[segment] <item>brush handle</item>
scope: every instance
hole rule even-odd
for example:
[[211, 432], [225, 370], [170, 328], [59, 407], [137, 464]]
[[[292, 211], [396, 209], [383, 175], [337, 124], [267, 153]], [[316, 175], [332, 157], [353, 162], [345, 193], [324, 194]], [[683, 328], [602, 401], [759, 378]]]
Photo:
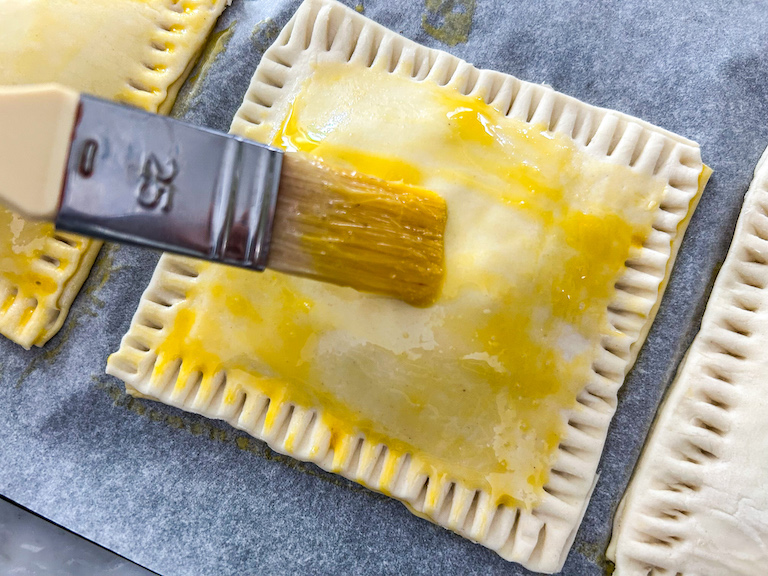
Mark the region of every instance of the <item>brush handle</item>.
[[67, 158], [71, 136], [75, 124], [80, 97], [77, 92], [57, 85], [42, 85], [38, 86], [0, 86], [0, 201], [28, 218], [42, 220], [54, 220], [64, 179], [64, 168]]
[[266, 265], [282, 162], [282, 152], [260, 144], [191, 125], [172, 119], [83, 95], [80, 100], [79, 118], [74, 130], [56, 227], [76, 233], [144, 246], [260, 270]]

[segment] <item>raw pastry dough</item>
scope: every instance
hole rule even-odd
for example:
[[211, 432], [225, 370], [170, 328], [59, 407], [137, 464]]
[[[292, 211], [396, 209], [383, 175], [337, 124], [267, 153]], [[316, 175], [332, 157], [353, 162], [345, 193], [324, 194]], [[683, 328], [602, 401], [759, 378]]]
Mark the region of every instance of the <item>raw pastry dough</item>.
[[616, 563], [616, 575], [676, 574], [683, 576], [755, 576], [768, 573], [768, 387], [766, 383], [768, 332], [768, 150], [758, 165], [752, 185], [748, 191], [730, 250], [715, 284], [699, 332], [691, 346], [664, 403], [614, 523], [614, 532], [608, 556]]
[[[224, 0], [0, 0], [0, 84], [58, 82], [91, 94], [124, 102], [152, 111], [168, 112], [206, 37], [225, 5]], [[51, 225], [28, 222], [0, 207], [0, 333], [28, 349], [33, 344], [42, 345], [58, 331], [99, 250], [100, 242], [54, 231]]]
[[591, 107], [550, 90], [495, 72], [478, 70], [454, 57], [408, 41], [333, 1], [306, 1], [262, 59], [231, 131], [283, 147], [307, 151], [333, 164], [432, 188], [448, 200], [445, 287], [436, 305], [426, 309], [273, 273], [263, 275], [167, 256], [163, 257], [118, 352], [110, 358], [107, 371], [123, 379], [130, 391], [228, 422], [266, 441], [277, 450], [307, 460], [400, 499], [412, 510], [535, 570], [555, 571], [562, 565], [588, 499], [617, 392], [650, 325], [680, 239], [708, 173], [696, 144], [620, 114]]

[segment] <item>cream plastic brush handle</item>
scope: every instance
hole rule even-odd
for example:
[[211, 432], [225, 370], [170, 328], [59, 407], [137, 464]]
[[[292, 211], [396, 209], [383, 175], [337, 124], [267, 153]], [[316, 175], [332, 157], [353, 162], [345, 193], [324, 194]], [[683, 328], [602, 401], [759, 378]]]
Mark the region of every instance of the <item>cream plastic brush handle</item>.
[[76, 122], [80, 96], [79, 92], [54, 84], [23, 86], [0, 86], [0, 203], [27, 218], [41, 220], [54, 220], [58, 209], [73, 130]]

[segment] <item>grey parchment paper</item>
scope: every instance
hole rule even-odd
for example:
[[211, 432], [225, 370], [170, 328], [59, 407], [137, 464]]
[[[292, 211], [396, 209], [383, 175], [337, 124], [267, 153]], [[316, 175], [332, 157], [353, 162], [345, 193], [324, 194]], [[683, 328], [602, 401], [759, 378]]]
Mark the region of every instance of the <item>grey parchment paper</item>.
[[[107, 355], [116, 350], [157, 261], [156, 253], [106, 246], [61, 333], [44, 348], [27, 352], [6, 340], [0, 341], [0, 493], [48, 518], [163, 575], [336, 574], [526, 574], [525, 570], [466, 540], [411, 515], [400, 503], [278, 454], [220, 422], [210, 421], [153, 402], [126, 397], [120, 382], [103, 374]], [[622, 392], [601, 463], [599, 481], [563, 573], [571, 575], [601, 574], [614, 511], [627, 484], [656, 409], [695, 330], [716, 271], [723, 260], [754, 165], [768, 140], [768, 5], [764, 2], [708, 0], [593, 0], [425, 0], [353, 0], [347, 3], [371, 18], [417, 42], [447, 50], [475, 64], [550, 85], [587, 102], [627, 112], [700, 142], [704, 159], [715, 171], [688, 231], [657, 320]], [[225, 50], [190, 79], [174, 111], [191, 122], [226, 131], [261, 55], [300, 3], [293, 0], [236, 0], [217, 25]]]

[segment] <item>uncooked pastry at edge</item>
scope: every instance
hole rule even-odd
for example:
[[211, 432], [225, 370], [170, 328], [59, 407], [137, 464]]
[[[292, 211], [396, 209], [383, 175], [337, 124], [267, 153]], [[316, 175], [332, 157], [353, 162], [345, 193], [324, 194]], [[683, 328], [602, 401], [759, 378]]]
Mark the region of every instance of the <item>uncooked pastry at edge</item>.
[[[94, 95], [120, 101], [152, 111], [168, 112], [183, 81], [189, 72], [207, 36], [226, 4], [226, 0], [112, 0], [108, 2], [101, 0], [35, 0], [27, 1], [1, 0], [0, 5], [0, 84], [13, 84], [57, 82]], [[102, 242], [54, 231], [51, 225], [28, 224], [1, 208], [0, 246], [5, 245], [15, 252], [23, 250], [28, 256], [0, 257], [0, 333], [26, 348], [34, 344], [41, 346], [58, 332], [97, 255]]]
[[699, 331], [669, 391], [624, 498], [617, 513], [608, 555], [616, 564], [616, 576], [645, 576], [649, 574], [678, 574], [684, 576], [755, 576], [768, 573], [768, 379], [768, 200], [768, 150], [758, 164], [751, 187], [747, 193], [728, 255], [715, 283]]
[[698, 145], [631, 117], [589, 106], [542, 86], [526, 83], [500, 73], [479, 70], [446, 53], [425, 48], [403, 38], [333, 1], [311, 0], [304, 3], [260, 62], [243, 104], [233, 122], [232, 131], [269, 141], [290, 107], [294, 95], [311, 69], [309, 63], [315, 56], [365, 66], [415, 81], [427, 79], [462, 93], [477, 96], [511, 118], [548, 127], [550, 131], [571, 138], [585, 154], [661, 178], [668, 182], [650, 234], [622, 271], [608, 315], [614, 329], [605, 335], [593, 371], [574, 408], [563, 413], [568, 424], [540, 504], [532, 510], [493, 505], [488, 494], [441, 477], [420, 475], [409, 457], [360, 436], [345, 438], [356, 449], [348, 459], [328, 449], [333, 432], [322, 422], [322, 407], [295, 405], [259, 392], [243, 393], [238, 372], [194, 375], [195, 358], [156, 369], [158, 350], [175, 320], [176, 307], [197, 284], [197, 265], [185, 259], [163, 256], [118, 352], [109, 359], [108, 372], [121, 378], [129, 391], [230, 423], [269, 443], [274, 449], [317, 464], [404, 501], [411, 510], [533, 569], [552, 572], [562, 567], [589, 497], [608, 425], [615, 409], [617, 392], [651, 324], [683, 233], [709, 172], [702, 164]]

